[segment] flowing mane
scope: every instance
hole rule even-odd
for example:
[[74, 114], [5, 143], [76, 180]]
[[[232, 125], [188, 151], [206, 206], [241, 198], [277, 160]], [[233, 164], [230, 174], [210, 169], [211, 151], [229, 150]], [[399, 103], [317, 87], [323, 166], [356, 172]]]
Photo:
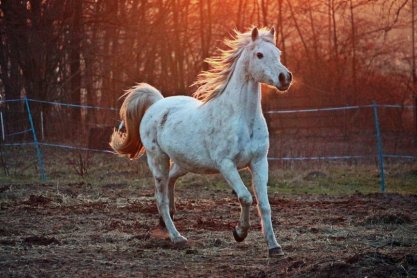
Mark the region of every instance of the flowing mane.
[[[196, 98], [205, 103], [213, 99], [222, 94], [228, 83], [230, 77], [234, 71], [237, 61], [244, 49], [252, 40], [250, 31], [244, 33], [234, 30], [234, 35], [232, 39], [225, 39], [224, 43], [230, 49], [224, 50], [220, 50], [220, 53], [216, 56], [205, 59], [211, 69], [207, 71], [203, 71], [198, 75], [197, 80], [193, 85], [199, 86], [193, 95]], [[272, 37], [268, 28], [259, 29], [259, 38], [269, 42], [274, 43], [273, 37]]]

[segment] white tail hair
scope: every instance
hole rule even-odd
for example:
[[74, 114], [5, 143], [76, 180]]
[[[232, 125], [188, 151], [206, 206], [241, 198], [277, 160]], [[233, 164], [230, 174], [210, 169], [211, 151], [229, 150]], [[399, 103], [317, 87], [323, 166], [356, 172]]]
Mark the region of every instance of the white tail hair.
[[139, 136], [139, 126], [145, 112], [151, 105], [163, 98], [162, 94], [157, 89], [150, 85], [145, 83], [141, 83], [126, 91], [127, 92], [121, 97], [126, 97], [120, 109], [120, 117], [125, 127], [126, 132], [121, 132], [120, 129], [114, 130], [111, 138], [110, 145], [115, 152], [122, 156], [126, 156], [132, 159], [140, 157], [144, 152], [143, 145]]

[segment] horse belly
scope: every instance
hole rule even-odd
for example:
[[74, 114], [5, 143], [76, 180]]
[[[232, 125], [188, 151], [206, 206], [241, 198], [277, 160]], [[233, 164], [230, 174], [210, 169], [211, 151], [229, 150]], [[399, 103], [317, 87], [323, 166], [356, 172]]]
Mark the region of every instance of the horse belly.
[[236, 164], [238, 169], [242, 169], [248, 167], [252, 159], [250, 158], [252, 157], [246, 156], [248, 155], [244, 156], [242, 154], [241, 158], [240, 156], [236, 162]]
[[211, 159], [206, 147], [201, 139], [204, 138], [204, 128], [200, 128], [204, 124], [189, 118], [180, 117], [173, 119], [168, 119], [165, 128], [159, 131], [158, 141], [162, 150], [169, 156], [172, 161], [182, 168], [190, 172], [199, 173], [213, 173], [217, 172], [214, 162]]
[[188, 145], [183, 145], [183, 147], [175, 148], [167, 148], [166, 151], [171, 160], [181, 168], [190, 172], [201, 174], [213, 173], [217, 173], [218, 171], [215, 164], [210, 159], [210, 158], [205, 155], [203, 150], [199, 151], [192, 151], [189, 149], [183, 148]]
[[234, 161], [238, 169], [242, 169], [248, 167], [253, 158], [253, 155], [249, 147], [244, 147], [246, 148], [241, 148], [241, 149], [235, 157]]

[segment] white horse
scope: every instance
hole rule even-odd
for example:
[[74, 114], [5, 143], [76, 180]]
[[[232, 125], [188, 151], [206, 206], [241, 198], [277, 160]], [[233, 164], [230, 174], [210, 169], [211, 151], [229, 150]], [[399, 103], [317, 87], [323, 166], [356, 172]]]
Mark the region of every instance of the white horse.
[[263, 234], [268, 245], [270, 256], [279, 256], [284, 254], [275, 236], [271, 220], [271, 210], [267, 193], [268, 167], [267, 155], [269, 146], [268, 132], [266, 122], [262, 112], [260, 82], [274, 86], [281, 91], [288, 90], [292, 80], [292, 74], [280, 61], [280, 51], [274, 44], [274, 29], [254, 29], [245, 33], [236, 32], [236, 38], [225, 42], [231, 48], [221, 52], [220, 56], [206, 60], [212, 68], [208, 71], [201, 73], [197, 82], [198, 88], [193, 98], [185, 96], [176, 96], [164, 98], [158, 90], [147, 84], [142, 83], [128, 91], [120, 111], [121, 118], [127, 132], [114, 131], [110, 144], [117, 153], [132, 158], [137, 158], [146, 151], [148, 164], [155, 180], [157, 206], [172, 243], [183, 244], [188, 240], [178, 232], [173, 221], [175, 210], [174, 188], [177, 178], [189, 172], [200, 173], [221, 173], [231, 187], [236, 193], [241, 206], [240, 220], [232, 234], [238, 243], [246, 238], [250, 226], [249, 219], [249, 212], [252, 201], [252, 196], [240, 177], [238, 169], [249, 168], [252, 174], [252, 183], [261, 220]]

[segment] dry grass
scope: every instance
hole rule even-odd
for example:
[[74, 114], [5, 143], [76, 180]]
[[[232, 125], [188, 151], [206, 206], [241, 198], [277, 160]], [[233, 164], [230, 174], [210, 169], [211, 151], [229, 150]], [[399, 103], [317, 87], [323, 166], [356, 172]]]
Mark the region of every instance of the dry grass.
[[[273, 192], [296, 194], [328, 194], [332, 195], [379, 192], [379, 176], [376, 164], [351, 164], [329, 161], [331, 162], [306, 162], [299, 164], [290, 164], [285, 168], [281, 168], [271, 161], [269, 188]], [[52, 148], [44, 148], [46, 170], [48, 178], [47, 183], [57, 185], [71, 183], [85, 183], [94, 185], [117, 184], [124, 184], [141, 186], [151, 182], [151, 174], [144, 158], [137, 160], [129, 160], [111, 154], [93, 153], [82, 153]], [[4, 155], [9, 174], [0, 171], [0, 184], [38, 183], [39, 179], [35, 154], [33, 148], [7, 148]], [[417, 194], [417, 165], [412, 162], [388, 161], [385, 171], [386, 175], [386, 191], [389, 192]], [[209, 176], [193, 175], [187, 175], [179, 181], [179, 186], [192, 184], [203, 185], [210, 188], [228, 188], [223, 178], [216, 175]], [[250, 174], [246, 171], [241, 171], [245, 184], [250, 185]], [[79, 174], [81, 168], [83, 175]]]

